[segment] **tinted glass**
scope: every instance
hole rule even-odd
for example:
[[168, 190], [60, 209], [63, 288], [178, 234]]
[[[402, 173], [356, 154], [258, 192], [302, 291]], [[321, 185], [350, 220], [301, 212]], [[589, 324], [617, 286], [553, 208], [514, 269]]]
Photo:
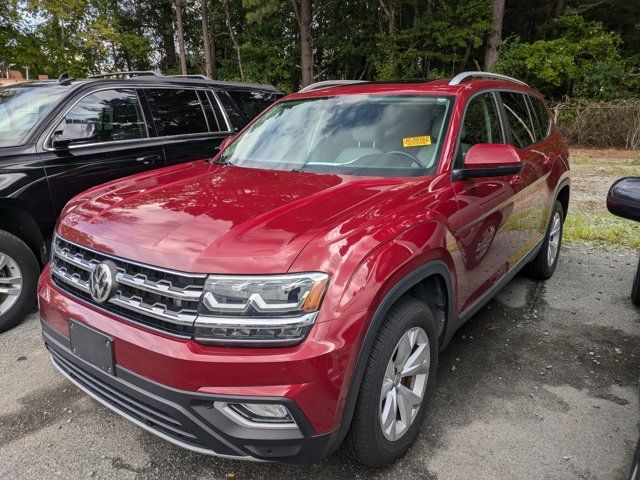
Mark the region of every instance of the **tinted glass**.
[[524, 94], [512, 92], [501, 92], [500, 95], [507, 117], [512, 144], [519, 148], [525, 148], [537, 141], [532, 119], [530, 117], [528, 108]]
[[91, 143], [119, 141], [145, 138], [148, 136], [144, 118], [136, 91], [128, 89], [112, 89], [99, 91], [88, 95], [82, 99], [68, 112], [56, 131], [63, 131], [63, 136], [73, 139], [77, 129], [66, 127], [71, 124], [93, 125], [93, 133], [89, 138], [85, 137], [72, 143]]
[[228, 92], [249, 121], [254, 118], [269, 106], [276, 100], [277, 96], [273, 93], [261, 91], [251, 91], [239, 90], [235, 91], [229, 90]]
[[545, 106], [543, 101], [537, 97], [529, 96], [532, 105], [538, 121], [539, 127], [540, 127], [537, 132], [538, 134], [538, 140], [545, 138], [548, 134], [551, 121], [549, 114]]
[[223, 158], [235, 165], [278, 170], [294, 170], [359, 175], [386, 176], [412, 176], [432, 173], [436, 170], [440, 144], [445, 132], [451, 101], [448, 97], [360, 95], [347, 95], [328, 98], [318, 98], [284, 102], [273, 106], [263, 115], [223, 153]]
[[220, 90], [216, 91], [217, 97], [224, 108], [232, 125], [233, 131], [236, 132], [243, 128], [249, 122], [245, 115], [240, 109], [236, 103], [231, 97], [227, 91]]
[[460, 139], [461, 149], [464, 156], [472, 145], [483, 143], [503, 143], [502, 133], [496, 104], [492, 93], [486, 93], [473, 98], [469, 104], [466, 111]]
[[51, 108], [66, 92], [68, 87], [12, 87], [0, 89], [0, 147], [23, 144], [29, 133], [39, 119], [43, 117]]
[[218, 121], [214, 113], [212, 106], [206, 93], [206, 91], [198, 91], [197, 93], [200, 101], [205, 113], [208, 125], [210, 131], [215, 132], [221, 131]]
[[207, 121], [196, 91], [191, 89], [149, 89], [145, 92], [151, 108], [156, 128], [159, 136], [170, 136], [208, 132]]

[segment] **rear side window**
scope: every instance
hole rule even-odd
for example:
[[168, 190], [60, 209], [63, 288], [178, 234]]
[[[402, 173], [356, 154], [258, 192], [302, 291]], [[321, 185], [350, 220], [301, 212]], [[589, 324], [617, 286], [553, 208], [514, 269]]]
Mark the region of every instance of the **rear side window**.
[[[94, 92], [81, 99], [76, 105], [72, 107], [56, 130], [76, 144], [87, 144], [147, 138], [147, 130], [139, 100], [135, 91], [128, 89], [112, 89]], [[90, 137], [80, 136], [75, 141], [74, 139], [80, 125], [91, 126], [91, 130], [85, 130], [91, 133]]]
[[248, 121], [245, 115], [227, 91], [219, 90], [216, 93], [217, 97], [224, 108], [231, 123], [233, 128], [233, 131], [236, 132], [243, 128], [247, 125]]
[[271, 92], [239, 90], [234, 91], [231, 90], [227, 91], [241, 110], [249, 122], [269, 106], [277, 99], [277, 95]]
[[196, 91], [191, 89], [145, 89], [145, 94], [148, 100], [152, 113], [154, 122], [159, 136], [171, 136], [189, 134], [205, 133], [209, 131], [204, 111]]
[[513, 92], [500, 92], [500, 96], [506, 113], [511, 137], [511, 143], [518, 148], [525, 148], [537, 141], [534, 127], [526, 100], [525, 94]]
[[492, 93], [484, 93], [473, 98], [470, 102], [466, 110], [460, 138], [460, 148], [463, 157], [472, 146], [481, 143], [504, 143], [496, 102]]
[[210, 131], [214, 132], [218, 132], [222, 130], [217, 119], [212, 106], [208, 97], [206, 91], [198, 91], [197, 93], [205, 114], [207, 120], [208, 126]]
[[536, 115], [538, 123], [539, 128], [537, 130], [538, 140], [542, 140], [548, 136], [551, 123], [551, 120], [548, 112], [542, 100], [538, 98], [533, 96], [529, 96], [530, 102]]

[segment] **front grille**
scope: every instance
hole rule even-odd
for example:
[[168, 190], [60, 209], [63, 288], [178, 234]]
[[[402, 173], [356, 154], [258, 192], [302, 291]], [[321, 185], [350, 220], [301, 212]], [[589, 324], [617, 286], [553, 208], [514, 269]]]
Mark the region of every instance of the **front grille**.
[[[82, 247], [56, 236], [54, 240], [51, 264], [52, 280], [60, 288], [90, 303], [98, 306], [122, 318], [172, 334], [183, 336], [192, 336], [200, 298], [207, 275], [188, 274], [168, 271], [131, 262], [104, 254]], [[92, 270], [101, 262], [107, 259], [113, 261], [117, 268], [116, 280], [117, 286], [115, 292], [108, 301], [98, 305], [92, 298], [89, 288], [89, 278]]]
[[137, 420], [151, 428], [182, 443], [201, 448], [208, 448], [199, 442], [196, 436], [188, 432], [179, 420], [166, 411], [162, 411], [144, 402], [133, 397], [125, 392], [110, 385], [72, 363], [53, 349], [49, 348], [50, 353], [55, 364], [68, 376], [95, 396], [107, 403], [111, 408]]

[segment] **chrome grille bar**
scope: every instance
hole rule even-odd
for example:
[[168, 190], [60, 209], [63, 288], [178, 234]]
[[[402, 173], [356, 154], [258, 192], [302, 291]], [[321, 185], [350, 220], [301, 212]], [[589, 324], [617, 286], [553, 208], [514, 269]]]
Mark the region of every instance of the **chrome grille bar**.
[[64, 267], [60, 268], [53, 265], [52, 264], [51, 269], [52, 274], [67, 284], [72, 286], [86, 293], [90, 293], [88, 282], [82, 280], [76, 275], [68, 274]]
[[116, 275], [116, 281], [121, 284], [149, 292], [177, 299], [189, 300], [197, 302], [202, 294], [202, 290], [198, 291], [194, 290], [181, 290], [173, 288], [169, 285], [152, 282], [145, 278], [131, 276], [121, 272]]
[[135, 298], [131, 298], [120, 295], [117, 295], [109, 299], [109, 302], [132, 311], [164, 321], [187, 326], [192, 326], [196, 316], [195, 310], [192, 315], [186, 314], [179, 312], [171, 312], [167, 311], [166, 307], [158, 305], [145, 305], [142, 301]]

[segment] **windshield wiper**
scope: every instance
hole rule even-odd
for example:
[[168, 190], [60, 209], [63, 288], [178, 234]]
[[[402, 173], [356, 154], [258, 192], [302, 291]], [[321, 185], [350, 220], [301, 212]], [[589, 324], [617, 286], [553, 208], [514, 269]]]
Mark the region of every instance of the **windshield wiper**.
[[232, 163], [227, 160], [220, 157], [220, 158], [213, 160], [215, 159], [210, 159], [210, 163], [218, 165], [232, 165]]

